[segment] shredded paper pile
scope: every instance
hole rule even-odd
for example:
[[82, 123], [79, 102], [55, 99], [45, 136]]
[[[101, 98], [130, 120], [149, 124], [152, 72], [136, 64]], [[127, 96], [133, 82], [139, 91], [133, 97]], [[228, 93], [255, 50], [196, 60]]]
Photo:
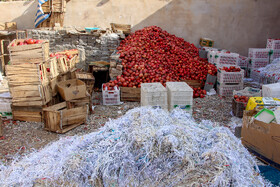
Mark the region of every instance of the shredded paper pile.
[[20, 160], [15, 161], [9, 166], [0, 166], [0, 186], [123, 186], [265, 186], [265, 181], [259, 174], [255, 160], [242, 145], [240, 141], [227, 128], [221, 127], [212, 127], [210, 122], [204, 120], [199, 124], [192, 119], [190, 115], [179, 109], [169, 113], [163, 110], [146, 107], [131, 109], [123, 116], [115, 120], [110, 120], [100, 131], [81, 136], [76, 136], [63, 138], [56, 142], [50, 144], [41, 150], [33, 153]]

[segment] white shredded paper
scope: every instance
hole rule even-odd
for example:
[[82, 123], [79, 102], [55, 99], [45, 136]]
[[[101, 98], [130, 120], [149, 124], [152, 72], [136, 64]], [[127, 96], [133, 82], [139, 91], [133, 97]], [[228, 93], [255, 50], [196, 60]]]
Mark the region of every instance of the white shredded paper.
[[81, 136], [66, 137], [50, 144], [44, 148], [27, 156], [20, 160], [16, 160], [9, 166], [0, 165], [0, 186], [116, 186], [262, 186], [267, 185], [260, 175], [255, 160], [243, 146], [239, 140], [226, 127], [213, 127], [209, 121], [203, 121], [199, 124], [194, 121], [189, 114], [179, 109], [174, 110], [170, 113], [163, 110], [146, 107], [131, 109], [123, 116], [115, 120], [110, 120], [100, 131]]

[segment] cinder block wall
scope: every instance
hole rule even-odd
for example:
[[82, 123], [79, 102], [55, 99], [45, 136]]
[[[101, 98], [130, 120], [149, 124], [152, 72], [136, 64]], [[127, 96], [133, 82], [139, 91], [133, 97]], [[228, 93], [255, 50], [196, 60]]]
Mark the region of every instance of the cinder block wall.
[[110, 61], [110, 56], [116, 49], [119, 45], [121, 39], [115, 35], [106, 34], [102, 35], [94, 34], [96, 35], [90, 34], [80, 34], [76, 33], [72, 34], [66, 30], [54, 31], [48, 31], [32, 29], [27, 31], [27, 37], [37, 39], [45, 39], [49, 40], [50, 44], [50, 52], [56, 52], [71, 49], [79, 49], [81, 57], [81, 63], [82, 61], [81, 67], [90, 62], [95, 61]]

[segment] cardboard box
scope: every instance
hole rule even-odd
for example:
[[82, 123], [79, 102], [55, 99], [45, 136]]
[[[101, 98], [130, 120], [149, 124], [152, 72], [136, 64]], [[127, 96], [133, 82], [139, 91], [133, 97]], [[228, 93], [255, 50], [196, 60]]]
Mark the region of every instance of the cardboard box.
[[65, 101], [69, 101], [75, 99], [83, 98], [86, 97], [86, 85], [83, 81], [76, 79], [72, 79], [68, 80], [57, 83], [57, 87], [58, 91], [62, 97]]
[[259, 107], [261, 109], [265, 107], [276, 106], [280, 106], [280, 99], [276, 98], [268, 97], [250, 97], [250, 98], [246, 107], [246, 110], [253, 110], [256, 108], [254, 107]]
[[243, 120], [243, 122], [241, 134], [241, 139], [244, 146], [248, 148], [249, 151], [253, 153], [259, 158], [275, 167], [280, 168], [280, 125], [275, 123], [270, 123], [268, 124], [257, 120], [253, 118], [256, 113], [258, 113], [254, 110], [250, 110], [252, 111], [244, 111]]

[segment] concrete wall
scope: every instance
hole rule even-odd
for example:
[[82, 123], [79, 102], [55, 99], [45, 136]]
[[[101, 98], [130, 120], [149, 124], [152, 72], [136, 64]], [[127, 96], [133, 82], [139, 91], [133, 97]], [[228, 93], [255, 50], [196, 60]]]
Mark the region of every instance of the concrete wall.
[[34, 28], [34, 23], [36, 11], [37, 3], [37, 1], [15, 1], [13, 2], [0, 2], [0, 23], [9, 22], [17, 22], [17, 25], [18, 29], [23, 29]]
[[[215, 42], [215, 47], [226, 49], [246, 55], [249, 47], [265, 47], [267, 38], [280, 38], [280, 13], [279, 9], [280, 5], [280, 0], [71, 0], [67, 4], [67, 11], [65, 17], [65, 26], [89, 27], [93, 26], [108, 27], [111, 22], [132, 24], [134, 31], [150, 25], [156, 25], [161, 27], [169, 32], [197, 45], [200, 37], [207, 37], [212, 38]], [[30, 19], [30, 15], [35, 15], [35, 3], [25, 3], [21, 2], [15, 7], [20, 10], [9, 16], [13, 16], [19, 21], [19, 28], [26, 28], [27, 25], [33, 27], [34, 17]], [[0, 11], [1, 13], [0, 22], [10, 20], [8, 15], [2, 16], [3, 3], [0, 3]], [[25, 12], [24, 17], [20, 17], [21, 12]], [[19, 4], [26, 4], [22, 7]]]

